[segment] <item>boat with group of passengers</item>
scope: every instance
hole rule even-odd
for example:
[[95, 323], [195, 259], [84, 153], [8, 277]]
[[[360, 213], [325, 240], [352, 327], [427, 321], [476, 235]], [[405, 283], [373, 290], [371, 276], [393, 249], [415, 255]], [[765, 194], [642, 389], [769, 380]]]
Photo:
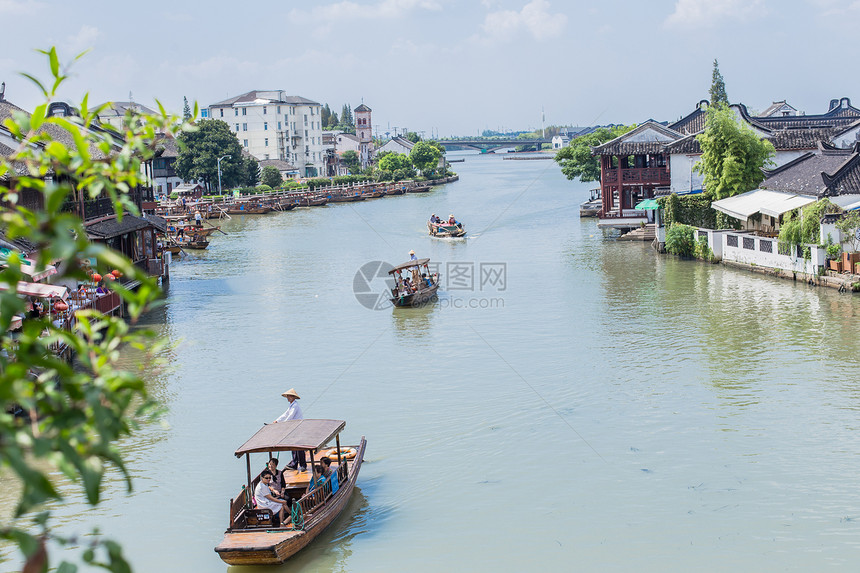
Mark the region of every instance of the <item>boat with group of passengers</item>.
[[391, 292], [393, 297], [389, 300], [397, 307], [417, 306], [431, 300], [436, 294], [439, 287], [438, 278], [438, 273], [431, 273], [429, 266], [429, 258], [415, 259], [398, 265], [389, 271], [395, 281], [395, 285]]
[[[359, 445], [342, 447], [340, 441], [340, 433], [345, 427], [345, 421], [321, 419], [302, 419], [265, 425], [235, 451], [235, 457], [246, 457], [247, 483], [229, 505], [229, 524], [222, 541], [215, 549], [222, 560], [231, 565], [262, 565], [282, 563], [307, 545], [332, 523], [345, 507], [354, 489], [361, 466], [367, 442], [362, 435]], [[261, 476], [252, 476], [250, 454], [265, 454], [267, 461], [274, 453], [304, 451], [310, 458], [311, 472], [284, 469], [284, 491], [294, 500], [291, 505], [291, 519], [286, 523], [278, 523], [270, 509], [257, 507], [253, 495]], [[315, 455], [327, 456], [331, 461], [332, 476], [310, 488], [314, 475]], [[334, 439], [336, 445], [333, 449], [326, 450], [326, 446]]]

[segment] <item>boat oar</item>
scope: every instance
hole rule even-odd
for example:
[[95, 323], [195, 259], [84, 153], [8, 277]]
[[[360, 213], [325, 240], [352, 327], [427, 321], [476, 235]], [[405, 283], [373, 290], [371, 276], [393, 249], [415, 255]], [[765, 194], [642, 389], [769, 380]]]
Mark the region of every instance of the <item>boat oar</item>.
[[215, 229], [223, 234], [228, 235], [228, 234], [220, 229], [220, 227], [217, 227], [208, 223], [208, 221], [206, 221], [206, 224]]

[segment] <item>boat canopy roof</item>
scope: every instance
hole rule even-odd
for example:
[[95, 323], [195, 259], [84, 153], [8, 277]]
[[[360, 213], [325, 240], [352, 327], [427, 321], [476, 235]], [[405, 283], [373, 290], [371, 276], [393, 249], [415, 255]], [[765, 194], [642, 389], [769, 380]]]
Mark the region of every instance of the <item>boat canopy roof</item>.
[[404, 269], [423, 265], [429, 263], [430, 259], [428, 258], [421, 259], [413, 260], [397, 265], [387, 274], [393, 274], [393, 273]]
[[322, 419], [303, 419], [269, 424], [265, 425], [259, 430], [235, 452], [236, 458], [248, 453], [318, 449], [326, 444], [345, 427], [345, 421]]

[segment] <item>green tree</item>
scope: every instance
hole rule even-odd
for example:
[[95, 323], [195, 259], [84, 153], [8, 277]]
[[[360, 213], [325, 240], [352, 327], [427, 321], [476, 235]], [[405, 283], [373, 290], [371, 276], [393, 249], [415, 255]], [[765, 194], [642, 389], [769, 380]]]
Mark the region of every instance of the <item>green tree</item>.
[[726, 91], [723, 77], [719, 70], [718, 61], [715, 59], [713, 63], [712, 82], [710, 90], [710, 103], [714, 106], [728, 106], [729, 102]]
[[630, 126], [620, 126], [609, 128], [601, 127], [590, 133], [572, 140], [569, 146], [561, 149], [555, 156], [555, 160], [561, 167], [562, 173], [570, 180], [578, 178], [583, 182], [600, 181], [600, 166], [599, 157], [592, 156], [590, 148], [603, 144], [624, 134], [633, 129], [635, 125]]
[[183, 97], [184, 102], [183, 111], [183, 121], [187, 122], [193, 119], [191, 109], [186, 96]]
[[249, 186], [256, 186], [261, 179], [262, 173], [259, 163], [252, 155], [246, 155], [243, 160], [242, 165], [243, 169], [238, 184]]
[[410, 131], [406, 133], [405, 138], [411, 142], [416, 143], [420, 142], [421, 141], [421, 137], [415, 132]]
[[354, 127], [354, 121], [351, 108], [348, 104], [344, 104], [342, 109], [340, 125], [351, 127]]
[[[22, 570], [75, 572], [74, 554], [63, 550], [60, 563], [52, 562], [47, 548], [54, 544], [78, 545], [73, 536], [60, 533], [49, 511], [40, 511], [47, 501], [62, 502], [63, 496], [55, 486], [56, 475], [79, 485], [86, 503], [98, 505], [106, 468], [119, 469], [130, 490], [131, 480], [117, 441], [130, 435], [137, 424], [154, 411], [139, 370], [129, 371], [119, 365], [119, 350], [130, 345], [152, 358], [162, 347], [152, 333], [133, 329], [123, 318], [103, 315], [93, 310], [77, 310], [75, 326], [70, 330], [55, 326], [49, 319], [26, 316], [24, 298], [17, 293], [18, 280], [25, 280], [20, 253], [12, 252], [0, 274], [0, 282], [13, 287], [0, 291], [0, 471], [16, 484], [5, 483], [13, 491], [20, 489], [13, 517], [32, 516], [32, 527], [22, 520], [0, 526], [0, 538], [17, 543], [27, 561]], [[5, 202], [0, 217], [0, 228], [7, 238], [24, 240], [33, 246], [36, 268], [56, 264], [55, 284], [89, 280], [88, 267], [103, 274], [114, 268], [141, 285], [134, 291], [108, 282], [126, 303], [126, 317], [133, 325], [160, 293], [156, 281], [119, 253], [100, 243], [90, 243], [81, 219], [65, 209], [86, 199], [109, 198], [119, 219], [124, 212], [138, 213], [129, 192], [143, 184], [141, 164], [153, 157], [158, 131], [174, 135], [191, 128], [175, 116], [168, 116], [159, 102], [160, 116], [137, 115], [139, 121], [127, 123], [122, 144], [99, 130], [86, 129], [105, 107], [89, 110], [87, 94], [78, 107], [80, 115], [47, 117], [49, 105], [68, 76], [68, 66], [61, 66], [55, 48], [42, 52], [48, 59], [52, 77], [45, 83], [28, 74], [45, 99], [31, 114], [16, 112], [2, 123], [18, 143], [10, 156], [0, 156], [0, 198]], [[95, 535], [80, 545], [83, 562], [115, 572], [131, 570], [118, 543]], [[51, 352], [51, 343], [63, 342], [76, 353], [75, 366]], [[21, 196], [42, 196], [44, 208], [32, 210], [17, 204]], [[14, 317], [24, 313], [18, 333], [9, 332]], [[16, 173], [15, 166], [28, 168]]]
[[360, 169], [360, 159], [357, 153], [353, 150], [346, 150], [341, 156], [341, 160], [347, 168], [351, 174], [357, 174]]
[[283, 178], [279, 170], [275, 167], [270, 165], [263, 168], [262, 171], [261, 180], [262, 184], [267, 185], [272, 188], [277, 189], [283, 184]]
[[183, 132], [178, 139], [179, 149], [174, 165], [177, 175], [186, 181], [192, 179], [203, 180], [211, 190], [218, 182], [218, 157], [228, 156], [220, 162], [222, 187], [229, 187], [243, 184], [246, 180], [248, 172], [243, 157], [243, 149], [228, 124], [220, 120], [209, 119], [198, 122], [195, 129]]
[[384, 154], [379, 160], [377, 166], [382, 175], [381, 179], [386, 180], [399, 180], [407, 178], [414, 175], [412, 163], [408, 155], [392, 152]]
[[747, 125], [736, 120], [734, 112], [728, 106], [713, 106], [708, 107], [705, 131], [697, 136], [703, 152], [700, 160], [696, 165], [696, 170], [704, 175], [704, 188], [715, 199], [726, 198], [755, 189], [764, 178], [763, 168], [770, 164], [770, 159], [775, 153], [773, 146], [769, 141], [762, 139]]
[[329, 125], [329, 122], [331, 118], [331, 111], [327, 102], [321, 109], [321, 124], [323, 129], [327, 129]]
[[442, 154], [438, 148], [432, 144], [427, 142], [418, 142], [413, 147], [409, 154], [409, 158], [413, 166], [418, 170], [426, 177], [430, 177], [437, 167]]

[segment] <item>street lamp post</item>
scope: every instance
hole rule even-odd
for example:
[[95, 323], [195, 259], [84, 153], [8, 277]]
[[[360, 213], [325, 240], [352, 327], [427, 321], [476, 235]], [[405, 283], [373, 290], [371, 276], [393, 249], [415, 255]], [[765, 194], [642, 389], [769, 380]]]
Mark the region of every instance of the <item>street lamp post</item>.
[[219, 197], [222, 193], [221, 182], [221, 173], [220, 164], [223, 159], [227, 158], [231, 158], [231, 155], [226, 155], [217, 159], [218, 180], [219, 188]]

